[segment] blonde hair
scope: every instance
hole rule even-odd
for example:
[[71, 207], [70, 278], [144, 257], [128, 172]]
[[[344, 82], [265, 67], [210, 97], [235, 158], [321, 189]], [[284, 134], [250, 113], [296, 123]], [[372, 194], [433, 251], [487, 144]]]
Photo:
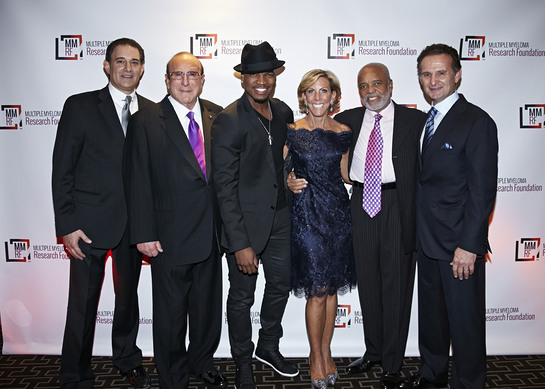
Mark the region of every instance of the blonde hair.
[[336, 112], [339, 108], [339, 103], [341, 95], [341, 90], [340, 83], [336, 75], [332, 72], [328, 70], [314, 69], [307, 72], [303, 77], [298, 87], [297, 92], [299, 105], [299, 109], [303, 112], [306, 112], [306, 108], [305, 103], [303, 96], [304, 92], [311, 86], [320, 78], [322, 77], [326, 78], [329, 82], [331, 91], [336, 92], [334, 97], [333, 102], [330, 108], [331, 112]]

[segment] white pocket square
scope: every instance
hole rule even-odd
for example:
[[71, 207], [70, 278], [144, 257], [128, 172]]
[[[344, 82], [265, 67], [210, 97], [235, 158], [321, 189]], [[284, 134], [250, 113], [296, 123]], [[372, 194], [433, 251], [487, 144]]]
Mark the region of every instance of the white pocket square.
[[446, 143], [441, 146], [441, 150], [452, 150], [453, 148], [451, 144], [447, 143]]

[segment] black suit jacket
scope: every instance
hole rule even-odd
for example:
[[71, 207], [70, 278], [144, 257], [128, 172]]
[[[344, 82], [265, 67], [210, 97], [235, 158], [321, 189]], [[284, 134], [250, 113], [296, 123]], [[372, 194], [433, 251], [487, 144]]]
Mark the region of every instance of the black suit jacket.
[[[426, 120], [426, 115], [418, 110], [394, 104], [394, 120], [392, 154], [392, 158], [396, 180], [396, 189], [402, 228], [402, 242], [404, 251], [408, 253], [415, 249], [415, 197], [417, 170], [419, 165], [418, 138]], [[366, 107], [359, 107], [342, 112], [335, 116], [336, 120], [349, 126], [354, 133], [349, 153], [349, 172], [351, 167], [354, 151], [361, 128]]]
[[[222, 245], [232, 253], [251, 246], [257, 254], [263, 251], [268, 240], [274, 216], [278, 193], [278, 186], [273, 154], [265, 131], [248, 99], [245, 94], [241, 98], [229, 105], [216, 119], [212, 127], [212, 162], [216, 190], [225, 233], [222, 237]], [[287, 124], [293, 122], [293, 112], [286, 104], [277, 99], [271, 99], [270, 104], [275, 122], [280, 121], [285, 125], [272, 128], [273, 145], [281, 147], [285, 144]]]
[[222, 107], [201, 98], [203, 130], [207, 171], [207, 180], [198, 163], [188, 139], [174, 109], [167, 96], [160, 102], [145, 110], [141, 110], [132, 117], [128, 128], [125, 152], [125, 176], [129, 214], [129, 223], [130, 243], [135, 244], [159, 240], [164, 251], [154, 258], [155, 263], [167, 266], [176, 266], [197, 263], [207, 259], [211, 253], [214, 234], [219, 234], [220, 224], [213, 189], [213, 178], [210, 159], [210, 134], [211, 124]]
[[488, 237], [489, 218], [495, 202], [497, 179], [497, 164], [498, 144], [496, 124], [488, 114], [478, 107], [470, 103], [461, 95], [440, 123], [428, 146], [422, 159], [421, 174], [418, 187], [417, 212], [417, 222], [419, 245], [426, 255], [433, 258], [451, 261], [456, 247], [483, 256], [489, 250]]
[[[118, 245], [126, 228], [127, 217], [122, 179], [122, 160], [125, 137], [109, 89], [103, 89], [70, 96], [65, 103], [57, 132], [53, 154], [52, 186], [56, 232], [57, 236], [63, 236], [80, 229], [91, 239], [93, 247], [108, 249]], [[138, 94], [139, 109], [145, 109], [154, 103]]]

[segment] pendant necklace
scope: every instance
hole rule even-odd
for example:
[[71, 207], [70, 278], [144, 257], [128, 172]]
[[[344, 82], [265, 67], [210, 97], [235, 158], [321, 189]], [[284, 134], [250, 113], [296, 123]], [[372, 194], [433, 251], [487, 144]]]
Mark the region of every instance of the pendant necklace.
[[272, 147], [272, 143], [273, 139], [271, 133], [272, 112], [272, 111], [270, 107], [270, 102], [268, 102], [268, 107], [271, 119], [268, 122], [268, 130], [267, 128], [264, 124], [259, 115], [258, 114], [258, 118], [263, 127], [266, 132], [268, 136], [268, 141], [270, 146], [271, 145]]

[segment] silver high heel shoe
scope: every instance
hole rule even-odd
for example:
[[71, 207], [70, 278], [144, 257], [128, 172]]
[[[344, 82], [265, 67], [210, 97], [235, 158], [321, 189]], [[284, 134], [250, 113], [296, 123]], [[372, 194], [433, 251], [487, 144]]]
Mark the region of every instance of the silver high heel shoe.
[[327, 387], [327, 382], [329, 382], [325, 379], [319, 379], [317, 380], [311, 379], [311, 383], [313, 388], [320, 389], [326, 389]]
[[327, 378], [326, 378], [328, 386], [334, 386], [339, 376], [337, 371], [330, 373], [327, 374]]

